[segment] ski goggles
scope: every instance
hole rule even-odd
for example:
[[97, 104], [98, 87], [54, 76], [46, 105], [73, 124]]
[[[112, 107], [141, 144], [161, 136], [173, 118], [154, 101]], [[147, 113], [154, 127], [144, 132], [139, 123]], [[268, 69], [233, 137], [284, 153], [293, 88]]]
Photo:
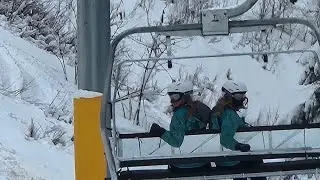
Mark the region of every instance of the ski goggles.
[[245, 93], [234, 93], [236, 94], [232, 94], [232, 97], [237, 101], [242, 102], [240, 103], [244, 106], [242, 107], [246, 109], [248, 105], [248, 98], [247, 98]]
[[232, 97], [237, 100], [243, 100], [247, 99], [247, 98], [245, 93], [236, 93], [232, 94]]
[[170, 98], [171, 102], [175, 102], [181, 100], [183, 96], [183, 94], [181, 93], [168, 93], [168, 94]]

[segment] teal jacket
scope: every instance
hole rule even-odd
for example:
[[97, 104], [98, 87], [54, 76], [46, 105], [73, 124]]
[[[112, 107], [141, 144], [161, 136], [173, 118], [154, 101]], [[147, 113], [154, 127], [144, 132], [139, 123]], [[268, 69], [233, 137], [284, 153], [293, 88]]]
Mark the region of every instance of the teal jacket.
[[[161, 140], [162, 139], [170, 145], [174, 147], [178, 148], [182, 145], [184, 138], [185, 135], [188, 131], [196, 129], [200, 129], [205, 128], [205, 124], [195, 117], [194, 116], [190, 117], [188, 117], [188, 110], [186, 107], [182, 107], [177, 110], [174, 113], [171, 120], [170, 127], [170, 131], [165, 131], [165, 133], [161, 136]], [[182, 168], [191, 168], [198, 167], [204, 165], [204, 163], [195, 163], [191, 164], [174, 164], [174, 166]]]
[[[220, 142], [222, 146], [226, 148], [231, 150], [235, 150], [235, 146], [238, 142], [234, 139], [234, 136], [238, 128], [247, 127], [245, 123], [239, 116], [235, 111], [227, 107], [221, 115], [220, 120], [221, 124], [221, 128], [220, 127], [217, 117], [213, 116], [211, 117], [212, 129], [221, 130], [220, 137]], [[229, 162], [214, 162], [218, 165], [223, 166], [233, 166], [239, 163], [239, 161], [231, 161]]]

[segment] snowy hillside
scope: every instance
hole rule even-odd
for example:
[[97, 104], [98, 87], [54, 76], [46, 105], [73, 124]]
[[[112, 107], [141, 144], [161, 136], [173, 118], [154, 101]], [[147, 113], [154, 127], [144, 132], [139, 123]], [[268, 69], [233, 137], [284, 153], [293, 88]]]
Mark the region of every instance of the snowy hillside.
[[[71, 97], [76, 88], [74, 84], [65, 80], [58, 60], [53, 56], [20, 38], [16, 37], [9, 32], [0, 27], [0, 61], [1, 69], [0, 100], [1, 108], [0, 112], [1, 116], [0, 125], [2, 127], [0, 133], [1, 168], [0, 179], [35, 179], [73, 179], [73, 144], [71, 140], [73, 128], [69, 122], [72, 117], [72, 104]], [[72, 69], [68, 69], [71, 78], [72, 76]]]
[[[74, 68], [67, 66], [67, 72], [69, 81], [66, 81], [59, 59], [55, 56], [45, 51], [40, 49], [35, 45], [14, 35], [5, 29], [9, 29], [4, 22], [0, 28], [0, 65], [1, 69], [0, 92], [0, 113], [1, 117], [0, 124], [2, 128], [0, 132], [0, 179], [21, 180], [31, 179], [38, 180], [74, 179], [74, 166], [73, 143], [72, 139], [73, 133], [73, 127], [72, 123], [73, 113], [73, 105], [72, 98], [77, 89], [72, 80], [74, 79]], [[140, 130], [129, 124], [123, 124], [124, 119], [119, 126], [119, 131], [130, 132], [136, 132]]]
[[[0, 102], [1, 106], [0, 111], [0, 126], [2, 127], [0, 133], [0, 179], [21, 180], [33, 179], [38, 180], [74, 179], [74, 166], [73, 143], [72, 139], [73, 133], [73, 104], [72, 99], [77, 88], [72, 81], [66, 81], [59, 60], [53, 55], [20, 38], [15, 36], [0, 26], [0, 65], [1, 69], [0, 92]], [[136, 132], [140, 130], [128, 123], [122, 123], [127, 120], [123, 120], [119, 126], [119, 130], [125, 132]], [[68, 79], [74, 80], [74, 72], [73, 68], [67, 66]]]

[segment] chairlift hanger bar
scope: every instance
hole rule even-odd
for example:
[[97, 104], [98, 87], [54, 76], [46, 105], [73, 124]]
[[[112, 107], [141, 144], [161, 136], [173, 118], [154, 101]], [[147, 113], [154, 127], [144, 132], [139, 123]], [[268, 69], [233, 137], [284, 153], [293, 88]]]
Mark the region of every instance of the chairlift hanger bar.
[[[108, 66], [109, 76], [106, 77], [105, 87], [102, 100], [100, 124], [104, 147], [108, 157], [113, 158], [113, 153], [110, 142], [107, 135], [109, 131], [106, 127], [111, 127], [111, 113], [115, 114], [110, 110], [112, 109], [111, 104], [111, 98], [110, 94], [111, 90], [110, 83], [111, 85], [111, 80], [112, 66]], [[181, 25], [158, 27], [141, 27], [133, 28], [123, 32], [117, 36], [116, 36], [114, 40], [111, 44], [111, 48], [110, 59], [113, 65], [114, 59], [114, 54], [117, 46], [120, 41], [127, 36], [136, 33], [161, 32], [170, 32], [181, 31], [180, 34], [184, 31], [187, 32], [191, 29], [196, 30], [201, 30], [202, 27], [201, 24], [193, 24], [189, 25]], [[273, 25], [290, 23], [294, 23], [303, 24], [311, 28], [315, 32], [319, 45], [320, 43], [320, 36], [315, 26], [310, 23], [309, 21], [300, 19], [292, 18], [286, 18], [284, 19], [260, 20], [231, 21], [229, 24], [229, 27], [235, 26], [236, 27], [252, 27], [264, 25]], [[115, 128], [116, 130], [115, 122], [115, 118], [112, 118], [113, 124], [112, 136], [116, 137]], [[115, 169], [115, 162], [109, 163], [111, 169]], [[109, 114], [109, 116], [106, 115]]]
[[240, 5], [233, 8], [227, 9], [227, 14], [229, 18], [235, 17], [239, 16], [243, 14], [249, 10], [255, 5], [258, 0], [248, 0], [246, 1]]
[[[127, 30], [118, 35], [111, 44], [111, 48], [110, 59], [113, 64], [114, 58], [114, 53], [119, 42], [124, 38], [129, 35], [136, 33], [158, 32], [177, 31], [182, 31], [197, 30], [201, 30], [201, 24], [193, 24], [189, 25], [182, 25], [159, 27], [139, 27]], [[284, 19], [260, 20], [231, 21], [229, 26], [235, 25], [235, 27], [251, 27], [263, 25], [277, 25], [278, 23], [283, 24], [290, 23], [294, 22], [299, 24], [303, 24], [309, 27], [314, 30], [317, 37], [318, 42], [320, 45], [320, 36], [315, 26], [310, 23], [309, 21], [300, 19], [292, 18], [288, 18]], [[111, 99], [110, 92], [111, 76], [107, 76], [105, 86], [106, 86], [103, 95], [101, 111], [101, 131], [109, 131], [105, 128], [111, 126], [111, 117], [106, 115], [108, 111], [110, 115], [112, 113], [110, 105]], [[105, 132], [102, 132], [102, 135], [105, 148], [110, 153], [111, 148], [108, 142], [107, 137]], [[117, 137], [114, 129], [112, 132], [112, 137]], [[116, 129], [114, 119], [113, 117], [113, 128]], [[112, 66], [110, 66], [110, 71], [108, 71], [112, 73]], [[108, 153], [108, 157], [112, 157], [112, 155]]]
[[[171, 57], [154, 58], [136, 59], [127, 59], [125, 60], [120, 63], [119, 64], [118, 70], [121, 69], [123, 64], [130, 62], [134, 62], [153, 61], [163, 61], [176, 59], [183, 60], [187, 59], [204, 58], [224, 57], [239, 56], [246, 56], [257, 55], [261, 55], [268, 54], [266, 55], [273, 54], [281, 54], [300, 53], [309, 52], [313, 54], [316, 58], [318, 63], [319, 62], [320, 63], [317, 52], [314, 50], [300, 49], [302, 50], [292, 50], [280, 51], [262, 52], [258, 52], [238, 53], [232, 53], [218, 54], [206, 55], [186, 56], [175, 57], [169, 56]], [[120, 80], [118, 78], [119, 74], [118, 72], [116, 80]]]
[[[178, 25], [158, 26], [138, 27], [130, 29], [124, 31], [114, 38], [113, 42], [111, 44], [111, 49], [113, 53], [109, 54], [114, 56], [113, 52], [114, 53], [119, 42], [126, 37], [133, 34], [140, 33], [147, 33], [154, 32], [170, 36], [170, 32], [171, 33], [181, 33], [177, 35], [171, 35], [172, 36], [215, 36], [213, 35], [203, 35], [203, 24], [185, 24], [183, 25]], [[230, 35], [230, 29], [235, 28], [249, 28], [271, 26], [281, 25], [288, 24], [299, 24], [304, 25], [308, 27], [315, 32], [317, 39], [320, 39], [320, 35], [316, 27], [312, 23], [307, 20], [295, 18], [277, 18], [273, 19], [251, 20], [229, 21], [228, 34], [218, 34], [221, 35]], [[318, 41], [318, 42], [320, 46], [320, 42]]]
[[178, 180], [182, 179], [193, 180], [206, 179], [206, 180], [210, 179], [214, 180], [219, 179], [224, 179], [248, 177], [255, 177], [268, 176], [266, 177], [275, 176], [281, 176], [297, 174], [318, 174], [318, 169], [316, 169], [320, 167], [320, 160], [298, 160], [298, 161], [266, 163], [260, 166], [252, 167], [253, 168], [236, 169], [220, 170], [213, 168], [208, 171], [194, 171], [179, 173], [173, 173], [166, 169], [160, 169], [138, 170], [134, 170], [124, 171], [119, 174], [119, 179], [155, 179], [174, 179]]
[[231, 53], [219, 54], [205, 55], [187, 56], [173, 57], [155, 58], [136, 59], [128, 59], [121, 62], [122, 65], [122, 63], [131, 62], [150, 61], [158, 61], [174, 59], [186, 59], [205, 58], [222, 57], [241, 56], [262, 55], [268, 54], [266, 55], [273, 54], [282, 54], [301, 53], [309, 52], [312, 53], [318, 60], [318, 55], [316, 51], [314, 50], [303, 49], [299, 50], [293, 50], [279, 51], [261, 52], [257, 52], [239, 53]]

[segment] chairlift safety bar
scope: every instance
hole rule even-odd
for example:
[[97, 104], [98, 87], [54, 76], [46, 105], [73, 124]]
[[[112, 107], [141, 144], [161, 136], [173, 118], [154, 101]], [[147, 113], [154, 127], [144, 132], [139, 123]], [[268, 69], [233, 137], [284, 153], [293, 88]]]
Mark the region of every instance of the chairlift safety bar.
[[[275, 131], [288, 130], [307, 129], [316, 129], [320, 128], [320, 123], [313, 123], [311, 124], [298, 124], [284, 125], [264, 126], [255, 126], [244, 128], [240, 128], [236, 131], [239, 132], [251, 132], [270, 131]], [[121, 139], [125, 139], [144, 138], [148, 138], [157, 137], [148, 133], [133, 133], [131, 134], [119, 134], [119, 138]], [[207, 129], [205, 130], [198, 130], [190, 131], [185, 135], [192, 135], [211, 134], [217, 134], [221, 132], [219, 130]]]
[[258, 52], [238, 53], [228, 53], [220, 54], [204, 55], [188, 56], [184, 56], [174, 57], [174, 56], [158, 58], [154, 58], [136, 59], [127, 59], [119, 63], [118, 71], [120, 69], [121, 69], [123, 64], [130, 62], [136, 62], [155, 61], [163, 61], [176, 59], [178, 60], [195, 59], [197, 58], [202, 59], [206, 58], [223, 57], [242, 56], [261, 55], [268, 54], [266, 55], [273, 54], [282, 54], [301, 53], [309, 52], [311, 53], [316, 57], [316, 61], [319, 62], [318, 55], [316, 51], [314, 50], [309, 50], [305, 49], [303, 50], [294, 50], [280, 51], [262, 52]]

